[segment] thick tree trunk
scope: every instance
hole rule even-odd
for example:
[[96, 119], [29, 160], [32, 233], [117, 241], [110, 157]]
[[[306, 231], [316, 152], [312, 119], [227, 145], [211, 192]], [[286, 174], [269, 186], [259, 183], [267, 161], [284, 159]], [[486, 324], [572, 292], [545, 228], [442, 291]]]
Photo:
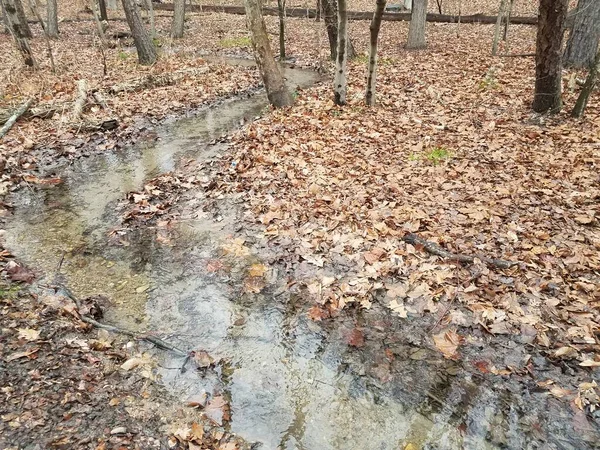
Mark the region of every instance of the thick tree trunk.
[[285, 0], [277, 0], [278, 4], [279, 20], [279, 53], [280, 61], [284, 61], [286, 57], [285, 42]]
[[19, 0], [1, 0], [3, 3], [9, 25], [9, 29], [12, 35], [16, 45], [24, 60], [25, 64], [30, 67], [36, 67], [36, 63], [25, 32], [26, 31], [21, 21], [23, 17], [19, 14], [16, 2]]
[[574, 14], [574, 23], [569, 36], [566, 47], [564, 57], [564, 62], [565, 66], [576, 68], [581, 68], [588, 67], [593, 63], [598, 47], [598, 43], [600, 39], [600, 0], [580, 0]]
[[108, 21], [108, 17], [107, 13], [106, 2], [105, 0], [99, 0], [99, 4], [100, 20], [104, 21]]
[[561, 92], [562, 88], [562, 45], [563, 29], [568, 9], [568, 0], [540, 0], [536, 48], [536, 73], [535, 92], [532, 107], [534, 111], [555, 113], [559, 112], [562, 106]]
[[269, 102], [275, 107], [285, 107], [293, 104], [293, 98], [285, 85], [284, 78], [280, 69], [273, 56], [260, 6], [259, 0], [245, 0], [245, 5], [248, 29], [250, 30], [252, 38], [252, 45], [257, 66], [266, 89]]
[[48, 37], [54, 39], [58, 38], [59, 31], [58, 28], [58, 13], [57, 0], [47, 0], [47, 19], [46, 32]]
[[347, 81], [347, 62], [348, 58], [347, 47], [347, 26], [348, 22], [347, 17], [347, 5], [346, 0], [338, 0], [338, 40], [336, 60], [336, 70], [334, 80], [334, 102], [338, 105], [346, 105]]
[[600, 71], [600, 47], [596, 54], [595, 59], [590, 67], [590, 71], [575, 106], [572, 111], [572, 116], [578, 118], [582, 117], [584, 114], [591, 94], [597, 84], [598, 74]]
[[408, 49], [418, 49], [426, 47], [426, 37], [425, 32], [426, 26], [427, 6], [428, 0], [414, 0], [407, 42], [406, 47]]
[[376, 0], [376, 8], [370, 26], [370, 38], [369, 61], [367, 84], [365, 99], [367, 105], [371, 106], [375, 106], [376, 86], [377, 54], [378, 37], [381, 26], [382, 18], [386, 3], [386, 0]]
[[137, 50], [139, 63], [142, 65], [151, 65], [157, 61], [157, 52], [153, 42], [143, 25], [137, 6], [133, 2], [133, 0], [122, 0], [123, 6], [128, 24], [133, 36], [135, 46]]
[[21, 23], [22, 33], [23, 37], [28, 38], [28, 39], [33, 37], [31, 30], [29, 26], [23, 5], [21, 0], [12, 0], [16, 8], [19, 21], [20, 25]]
[[[338, 23], [337, 0], [321, 0], [322, 12], [326, 27], [330, 49], [330, 56], [332, 60], [336, 60], [338, 41]], [[355, 57], [356, 53], [354, 48], [350, 39], [348, 37], [347, 42], [347, 57], [351, 59]]]
[[3, 22], [4, 26], [3, 32], [6, 34], [9, 34], [10, 32], [10, 27], [6, 12], [5, 13], [5, 9], [4, 4], [2, 0], [0, 0], [0, 6], [3, 18]]
[[184, 34], [185, 12], [185, 8], [186, 0], [174, 0], [174, 12], [172, 25], [171, 32], [171, 37], [175, 39], [182, 38]]
[[496, 56], [497, 54], [500, 37], [501, 28], [506, 9], [506, 4], [507, 0], [500, 0], [500, 4], [497, 17], [494, 34], [492, 49], [492, 56]]

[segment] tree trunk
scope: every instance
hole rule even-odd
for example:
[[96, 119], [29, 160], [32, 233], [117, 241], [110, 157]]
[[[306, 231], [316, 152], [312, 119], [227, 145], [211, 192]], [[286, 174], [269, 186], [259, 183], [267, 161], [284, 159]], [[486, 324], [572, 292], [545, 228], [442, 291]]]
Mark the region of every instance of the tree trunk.
[[533, 110], [540, 113], [548, 111], [552, 113], [558, 113], [562, 106], [561, 94], [562, 88], [562, 43], [563, 29], [568, 9], [568, 0], [540, 0], [536, 46], [536, 71], [535, 92], [532, 106]]
[[286, 57], [285, 42], [285, 8], [286, 0], [277, 0], [278, 5], [279, 21], [279, 57], [280, 61], [284, 61]]
[[317, 0], [316, 5], [315, 21], [316, 20], [318, 23], [321, 19], [322, 9], [321, 0]]
[[564, 56], [564, 62], [565, 66], [576, 68], [590, 67], [594, 60], [598, 47], [598, 43], [600, 39], [600, 0], [580, 0], [574, 14], [574, 22], [567, 43]]
[[503, 36], [503, 41], [507, 42], [508, 40], [508, 31], [513, 10], [514, 6], [514, 0], [510, 0], [509, 3], [508, 8], [505, 15], [506, 19], [505, 20]]
[[[326, 27], [330, 49], [330, 56], [332, 60], [336, 60], [338, 40], [338, 21], [337, 4], [336, 0], [321, 0], [322, 12]], [[347, 40], [347, 57], [351, 59], [355, 57], [356, 52], [349, 37]]]
[[406, 46], [407, 49], [418, 49], [426, 47], [426, 38], [425, 34], [426, 24], [427, 6], [428, 0], [413, 0], [413, 6], [409, 28], [408, 38]]
[[21, 21], [23, 17], [19, 14], [16, 2], [19, 0], [1, 0], [3, 3], [7, 19], [9, 24], [9, 29], [12, 35], [16, 45], [24, 60], [25, 64], [30, 67], [36, 67], [36, 62], [35, 60], [27, 38], [25, 34], [25, 29]]
[[[12, 0], [12, 2], [16, 8], [19, 20], [22, 30], [22, 36], [29, 39], [33, 37], [31, 30], [29, 26], [23, 5], [21, 0]], [[7, 4], [9, 3], [11, 2], [7, 2]]]
[[572, 111], [572, 116], [578, 118], [583, 116], [588, 103], [589, 98], [597, 83], [598, 73], [600, 70], [600, 47], [596, 54], [595, 59], [590, 68], [590, 71], [575, 106]]
[[106, 2], [105, 0], [99, 0], [99, 4], [100, 20], [103, 21], [108, 21], [108, 17], [107, 13]]
[[259, 0], [245, 0], [245, 5], [247, 20], [247, 26], [251, 33], [253, 50], [257, 66], [266, 89], [269, 102], [275, 107], [285, 107], [293, 104], [293, 98], [285, 85], [284, 78], [278, 65], [274, 59], [261, 10]]
[[172, 25], [171, 32], [171, 37], [175, 39], [182, 38], [184, 34], [185, 12], [185, 8], [186, 0], [174, 0], [174, 12]]
[[106, 0], [107, 6], [108, 9], [113, 10], [117, 10], [117, 0]]
[[367, 84], [365, 99], [368, 106], [375, 106], [376, 86], [377, 54], [378, 37], [381, 26], [382, 18], [386, 3], [386, 0], [376, 0], [376, 7], [370, 26], [370, 38], [369, 61]]
[[58, 38], [59, 31], [58, 28], [58, 15], [57, 0], [47, 0], [47, 20], [46, 31], [48, 37], [54, 39]]
[[494, 34], [492, 49], [492, 56], [496, 56], [497, 54], [503, 18], [504, 18], [506, 7], [506, 0], [500, 0], [500, 4], [499, 8], [495, 27]]
[[132, 34], [137, 51], [139, 63], [142, 65], [151, 65], [157, 61], [157, 53], [153, 42], [143, 25], [139, 12], [133, 0], [122, 0], [123, 6], [128, 24]]
[[334, 102], [338, 105], [346, 105], [347, 80], [347, 61], [348, 57], [347, 48], [347, 26], [348, 22], [347, 17], [347, 5], [346, 0], [338, 0], [338, 40], [336, 62], [336, 70], [334, 80]]
[[42, 28], [49, 58], [50, 59], [52, 72], [55, 74], [56, 72], [56, 67], [53, 55], [53, 52], [51, 44], [51, 39], [48, 31], [47, 24], [44, 24], [43, 20], [37, 8], [34, 0], [29, 0], [29, 5], [32, 12], [40, 24]]
[[150, 36], [152, 40], [156, 39], [157, 35], [156, 33], [155, 16], [152, 0], [145, 0], [145, 6], [147, 14], [147, 17], [150, 23]]
[[5, 34], [9, 34], [10, 32], [10, 27], [9, 23], [5, 9], [4, 4], [2, 0], [0, 0], [0, 5], [3, 18], [3, 21], [4, 27], [3, 31]]

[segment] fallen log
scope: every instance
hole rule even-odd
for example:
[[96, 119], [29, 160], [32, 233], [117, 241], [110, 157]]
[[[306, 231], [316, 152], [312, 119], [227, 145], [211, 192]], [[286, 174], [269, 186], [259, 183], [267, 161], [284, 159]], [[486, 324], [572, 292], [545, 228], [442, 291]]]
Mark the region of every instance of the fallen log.
[[[44, 105], [28, 109], [28, 110], [23, 113], [21, 117], [24, 119], [40, 118], [42, 119], [51, 118], [57, 111], [65, 109], [65, 104], [57, 104], [55, 105]], [[5, 124], [13, 115], [15, 111], [5, 110], [0, 110], [0, 125]]]
[[204, 66], [199, 68], [187, 69], [171, 73], [161, 74], [150, 74], [144, 77], [113, 86], [109, 90], [110, 93], [115, 94], [122, 92], [133, 92], [158, 87], [170, 86], [185, 78], [187, 76], [194, 76], [204, 74], [209, 71], [209, 66]]
[[[470, 15], [459, 15], [427, 14], [427, 22], [450, 23], [469, 23], [494, 24], [498, 16], [489, 16], [480, 14]], [[199, 5], [193, 4], [186, 7], [189, 12], [220, 12], [239, 15], [245, 15], [245, 8], [240, 6]], [[318, 15], [316, 9], [310, 8], [286, 8], [285, 13], [287, 17], [314, 18]], [[385, 21], [410, 21], [411, 13], [399, 13], [385, 12], [381, 18]], [[371, 20], [373, 15], [373, 11], [348, 11], [348, 20]], [[537, 17], [511, 17], [511, 24], [537, 25]], [[169, 11], [173, 11], [174, 7], [173, 3], [163, 3], [155, 5], [155, 10]], [[263, 15], [276, 16], [279, 14], [278, 8], [272, 7], [262, 7]]]
[[5, 123], [0, 130], [0, 139], [4, 137], [21, 116], [28, 110], [33, 103], [33, 98], [30, 98], [17, 109], [10, 117]]
[[444, 249], [435, 243], [421, 238], [415, 234], [409, 233], [402, 238], [404, 242], [414, 245], [420, 245], [429, 253], [450, 260], [457, 261], [464, 264], [473, 264], [476, 258], [489, 265], [504, 269], [507, 269], [518, 265], [518, 262], [508, 261], [479, 255], [475, 256], [460, 254], [455, 254]]

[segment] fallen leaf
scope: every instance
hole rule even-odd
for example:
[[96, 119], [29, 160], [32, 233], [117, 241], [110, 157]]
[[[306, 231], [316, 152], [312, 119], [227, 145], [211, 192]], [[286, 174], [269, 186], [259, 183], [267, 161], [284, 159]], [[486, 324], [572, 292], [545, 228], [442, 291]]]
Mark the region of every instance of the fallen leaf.
[[462, 342], [462, 337], [453, 330], [447, 330], [433, 336], [433, 339], [436, 347], [441, 351], [445, 358], [455, 360], [459, 359], [458, 348]]
[[40, 347], [35, 347], [31, 349], [26, 351], [13, 353], [5, 358], [6, 362], [10, 362], [21, 358], [28, 357], [34, 354], [40, 350]]
[[40, 335], [40, 334], [39, 330], [29, 329], [24, 329], [20, 328], [19, 330], [18, 328], [18, 334], [19, 338], [22, 338], [28, 341], [34, 341], [38, 339]]

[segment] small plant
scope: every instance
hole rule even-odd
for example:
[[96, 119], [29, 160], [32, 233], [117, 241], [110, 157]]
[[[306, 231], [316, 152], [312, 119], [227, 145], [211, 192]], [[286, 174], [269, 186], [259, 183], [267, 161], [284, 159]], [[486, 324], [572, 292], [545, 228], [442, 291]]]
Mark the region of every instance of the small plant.
[[247, 35], [242, 37], [230, 38], [222, 39], [219, 44], [221, 47], [226, 48], [240, 47], [251, 46], [251, 39]]
[[124, 61], [128, 59], [129, 58], [129, 54], [127, 52], [121, 51], [120, 51], [117, 56], [119, 60]]
[[498, 81], [496, 75], [497, 69], [492, 66], [488, 70], [483, 80], [479, 81], [479, 88], [483, 90], [492, 89], [496, 89], [498, 86]]
[[162, 47], [162, 43], [160, 39], [158, 38], [153, 38], [152, 41], [153, 41], [153, 45], [156, 47]]
[[426, 159], [430, 161], [435, 165], [439, 164], [443, 161], [450, 158], [452, 156], [450, 151], [443, 147], [435, 147], [425, 154]]

